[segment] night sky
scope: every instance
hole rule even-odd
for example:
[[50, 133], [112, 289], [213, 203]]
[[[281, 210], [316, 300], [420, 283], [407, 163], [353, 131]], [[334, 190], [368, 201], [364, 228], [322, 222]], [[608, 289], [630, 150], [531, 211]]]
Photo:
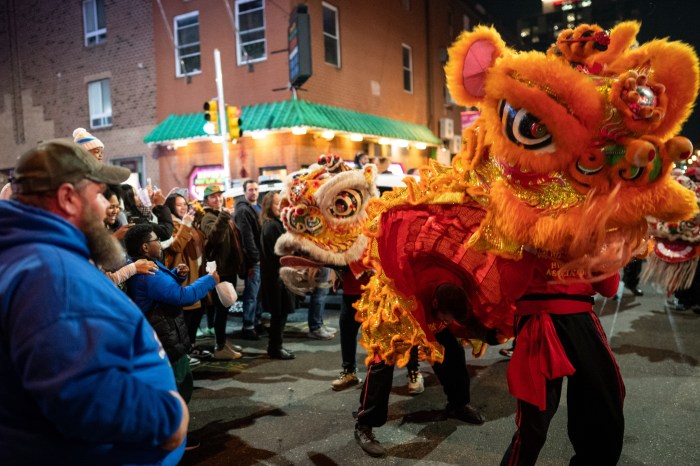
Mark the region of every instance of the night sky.
[[[642, 25], [638, 38], [640, 44], [656, 37], [668, 37], [672, 40], [678, 40], [691, 44], [700, 54], [700, 0], [641, 0], [624, 2], [639, 11]], [[519, 16], [533, 16], [541, 13], [541, 0], [481, 0], [480, 3], [505, 27], [509, 28], [516, 34], [516, 21]], [[691, 139], [696, 149], [700, 149], [700, 108], [696, 101], [696, 109], [683, 127], [682, 135]], [[593, 0], [594, 3], [614, 3], [616, 0]]]

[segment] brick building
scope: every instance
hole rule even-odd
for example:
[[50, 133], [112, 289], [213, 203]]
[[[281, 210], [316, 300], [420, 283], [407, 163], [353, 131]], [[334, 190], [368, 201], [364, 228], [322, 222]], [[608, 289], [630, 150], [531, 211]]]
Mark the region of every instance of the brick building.
[[0, 12], [0, 76], [0, 138], [3, 148], [0, 157], [0, 171], [6, 175], [11, 171], [17, 156], [41, 140], [62, 137], [72, 138], [72, 131], [79, 126], [85, 128], [105, 143], [105, 158], [108, 163], [122, 164], [139, 173], [157, 173], [157, 165], [143, 139], [156, 125], [156, 74], [151, 3], [143, 0], [101, 0], [35, 1], [7, 0]]
[[[85, 127], [106, 144], [106, 162], [125, 165], [137, 173], [142, 184], [148, 176], [164, 188], [192, 185], [195, 168], [200, 168], [208, 178], [222, 177], [223, 145], [229, 150], [230, 179], [282, 174], [312, 163], [323, 152], [334, 151], [350, 161], [357, 150], [388, 157], [406, 170], [424, 164], [430, 156], [445, 160], [460, 147], [460, 110], [446, 92], [443, 70], [447, 47], [462, 30], [481, 22], [493, 22], [476, 2], [453, 0], [309, 0], [302, 3], [308, 13], [313, 74], [296, 93], [290, 89], [288, 39], [291, 16], [301, 2], [297, 0], [229, 0], [218, 2], [203, 0], [74, 0], [58, 2], [27, 2], [8, 0], [0, 32], [0, 72], [11, 79], [0, 80], [0, 136], [5, 148], [0, 157], [0, 171], [9, 173], [18, 154], [42, 139], [70, 136], [75, 127]], [[217, 96], [213, 49], [220, 50], [225, 102], [241, 107], [243, 136], [233, 145], [203, 131], [203, 103]]]

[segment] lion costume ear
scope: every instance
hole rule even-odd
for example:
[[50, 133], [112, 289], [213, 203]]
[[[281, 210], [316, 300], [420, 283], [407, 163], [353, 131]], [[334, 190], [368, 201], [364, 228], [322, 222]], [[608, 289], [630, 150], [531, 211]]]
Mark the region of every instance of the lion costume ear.
[[485, 95], [484, 87], [488, 70], [493, 66], [497, 59], [505, 54], [508, 49], [498, 33], [492, 27], [478, 26], [471, 32], [463, 32], [449, 50], [449, 59], [445, 67], [448, 88], [453, 98], [459, 105], [466, 106], [477, 105]]

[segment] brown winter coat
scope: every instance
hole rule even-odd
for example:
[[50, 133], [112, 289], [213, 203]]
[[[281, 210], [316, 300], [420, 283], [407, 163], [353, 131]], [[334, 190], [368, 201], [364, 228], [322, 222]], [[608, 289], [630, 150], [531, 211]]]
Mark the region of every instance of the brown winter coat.
[[239, 232], [229, 213], [225, 211], [216, 211], [207, 207], [201, 222], [201, 229], [206, 239], [205, 254], [208, 260], [215, 260], [221, 281], [228, 281], [235, 284], [237, 276], [245, 271], [244, 266], [244, 254], [241, 244]]
[[[183, 287], [189, 285], [202, 276], [206, 274], [206, 258], [204, 253], [205, 239], [203, 233], [193, 226], [189, 227], [183, 224], [180, 220], [173, 216], [173, 242], [164, 252], [164, 264], [171, 269], [175, 267], [179, 264], [184, 264], [188, 266], [190, 270], [189, 276], [182, 284]], [[183, 310], [191, 310], [201, 308], [201, 302], [199, 301], [190, 306], [183, 306]], [[198, 258], [201, 258], [199, 266], [198, 263]]]

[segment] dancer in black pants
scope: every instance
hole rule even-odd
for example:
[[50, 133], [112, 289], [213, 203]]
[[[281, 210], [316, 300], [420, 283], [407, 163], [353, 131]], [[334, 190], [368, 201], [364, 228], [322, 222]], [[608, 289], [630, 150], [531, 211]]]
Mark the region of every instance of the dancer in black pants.
[[592, 310], [593, 295], [597, 292], [610, 298], [617, 291], [619, 283], [619, 273], [595, 284], [582, 281], [564, 282], [557, 280], [563, 261], [544, 252], [539, 256], [526, 252], [516, 271], [518, 281], [503, 277], [505, 281], [523, 289], [516, 303], [516, 346], [508, 368], [508, 382], [511, 394], [517, 398], [516, 424], [518, 428], [502, 460], [501, 466], [535, 465], [540, 451], [545, 442], [550, 422], [557, 410], [560, 400], [563, 378], [567, 377], [568, 434], [575, 452], [569, 465], [615, 465], [621, 455], [624, 431], [623, 403], [625, 390], [619, 370], [599, 320]]
[[643, 291], [639, 287], [640, 277], [644, 259], [632, 259], [623, 269], [623, 280], [625, 288], [629, 289], [635, 296], [643, 296]]
[[[470, 405], [470, 381], [463, 347], [447, 326], [453, 324], [467, 328], [475, 337], [496, 345], [496, 332], [481, 326], [473, 319], [468, 297], [459, 278], [443, 268], [444, 273], [438, 272], [430, 275], [431, 279], [422, 283], [431, 289], [426, 293], [419, 290], [417, 295], [423, 302], [430, 328], [435, 328], [434, 337], [444, 348], [444, 362], [433, 364], [433, 370], [441, 383], [448, 400], [446, 411], [447, 416], [466, 422], [479, 425], [484, 423], [485, 419], [479, 411]], [[375, 359], [370, 363], [361, 394], [359, 410], [355, 414], [356, 419], [355, 436], [357, 442], [367, 454], [377, 457], [385, 455], [385, 450], [373, 435], [372, 428], [381, 426], [387, 421], [389, 395], [391, 390], [394, 366], [386, 364], [375, 354]]]

